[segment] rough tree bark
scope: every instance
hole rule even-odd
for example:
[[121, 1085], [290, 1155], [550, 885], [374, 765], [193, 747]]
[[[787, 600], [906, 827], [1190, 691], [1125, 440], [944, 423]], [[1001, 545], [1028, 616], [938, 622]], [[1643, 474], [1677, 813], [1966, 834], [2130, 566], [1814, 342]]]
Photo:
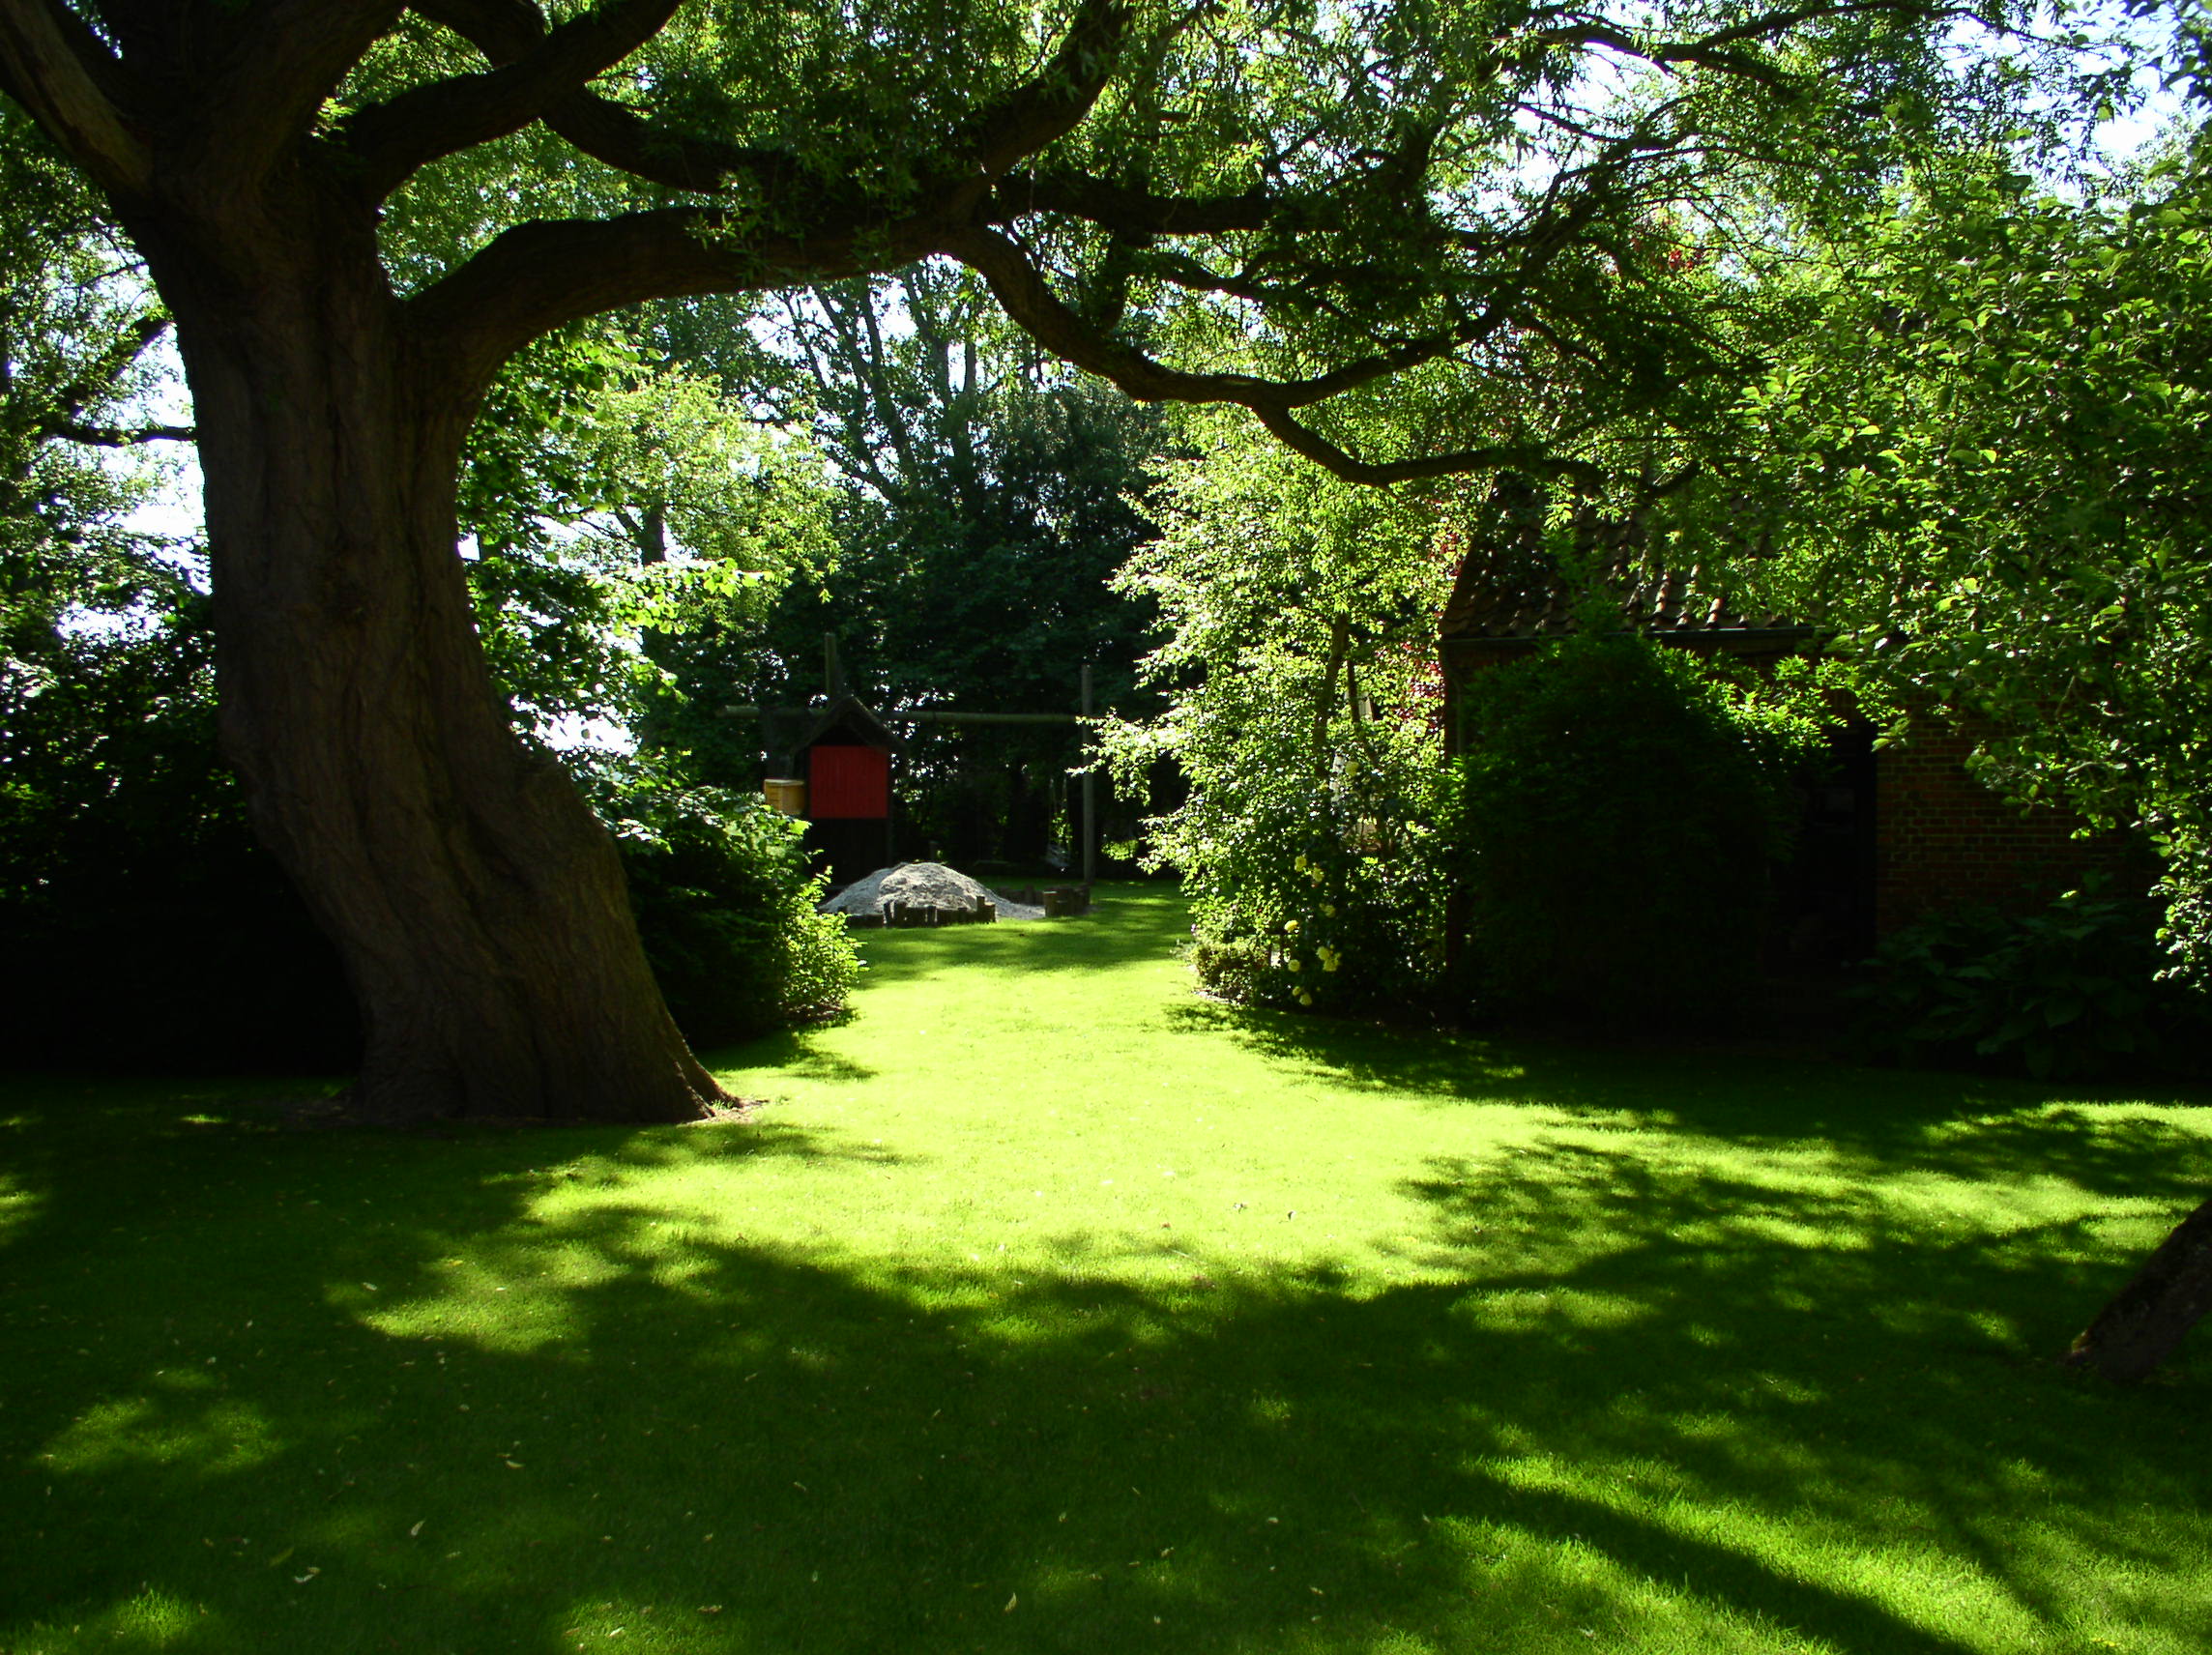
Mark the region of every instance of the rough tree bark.
[[2212, 1200], [2208, 1200], [2178, 1225], [2076, 1341], [2063, 1360], [2067, 1365], [2090, 1368], [2108, 1379], [2123, 1382], [2140, 1380], [2167, 1359], [2193, 1326], [2212, 1310]]
[[614, 845], [555, 763], [517, 739], [489, 682], [455, 546], [454, 478], [478, 392], [450, 354], [428, 352], [389, 287], [361, 204], [302, 180], [250, 214], [193, 225], [143, 209], [126, 218], [172, 311], [197, 414], [216, 610], [221, 734], [259, 831], [342, 951], [364, 1021], [365, 1050], [356, 1095], [363, 1112], [381, 1118], [509, 1117], [684, 1120], [722, 1094], [677, 1032], [642, 954]]

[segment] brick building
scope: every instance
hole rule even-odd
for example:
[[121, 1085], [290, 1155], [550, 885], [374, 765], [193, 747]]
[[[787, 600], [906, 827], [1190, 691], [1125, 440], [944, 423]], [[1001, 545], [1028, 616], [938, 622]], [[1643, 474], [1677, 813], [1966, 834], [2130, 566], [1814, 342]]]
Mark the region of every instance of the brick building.
[[1978, 737], [1972, 724], [1925, 719], [1917, 725], [1907, 742], [1876, 755], [1874, 801], [1876, 857], [1875, 929], [1880, 936], [1932, 911], [1960, 902], [2005, 908], [2036, 904], [2119, 854], [2110, 841], [2075, 838], [2079, 819], [2051, 807], [2023, 811], [1976, 782], [1965, 767]]
[[[2037, 906], [2114, 854], [2110, 843], [2076, 839], [2077, 820], [2053, 808], [2021, 809], [1975, 781], [1964, 765], [1977, 739], [1971, 724], [1932, 716], [1917, 721], [1906, 742], [1877, 750], [1873, 726], [1845, 710], [1831, 734], [1829, 759], [1799, 778], [1800, 828], [1794, 858], [1776, 875], [1776, 948], [1783, 957], [1812, 963], [1862, 958], [1877, 939], [1935, 910], [1965, 902], [2020, 909]], [[1440, 624], [1447, 749], [1458, 747], [1460, 699], [1472, 676], [1528, 653], [1573, 625], [1573, 593], [1553, 564], [1523, 543], [1471, 554], [1464, 561]], [[1701, 591], [1698, 572], [1648, 572], [1624, 556], [1616, 560], [1607, 582], [1629, 626], [1668, 646], [1731, 656], [1763, 667], [1819, 646], [1819, 632], [1780, 615], [1741, 613]]]

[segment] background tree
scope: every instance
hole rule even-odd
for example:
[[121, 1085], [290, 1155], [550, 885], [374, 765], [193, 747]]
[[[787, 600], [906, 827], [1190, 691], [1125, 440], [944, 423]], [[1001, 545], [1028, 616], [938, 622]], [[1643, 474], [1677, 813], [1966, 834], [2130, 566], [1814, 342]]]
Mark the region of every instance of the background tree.
[[[836, 497], [823, 453], [800, 431], [754, 418], [748, 405], [686, 363], [660, 358], [650, 335], [601, 318], [534, 343], [496, 381], [468, 444], [460, 489], [460, 525], [471, 540], [468, 571], [491, 670], [525, 729], [576, 731], [585, 725], [619, 742], [654, 713], [672, 718], [684, 694], [662, 661], [710, 647], [725, 673], [750, 670], [774, 603], [790, 587], [818, 585], [837, 559], [831, 524]], [[704, 684], [709, 717], [728, 699], [724, 685]]]
[[[1174, 467], [1164, 498], [1166, 534], [1126, 566], [1121, 581], [1157, 598], [1168, 637], [1148, 663], [1170, 702], [1158, 718], [1111, 726], [1105, 746], [1124, 768], [1171, 754], [1190, 777], [1189, 798], [1150, 825], [1151, 856], [1179, 867], [1195, 899], [1193, 962], [1203, 984], [1228, 997], [1322, 1009], [1623, 1028], [1732, 1018], [1757, 960], [1766, 898], [1762, 871], [1788, 845], [1785, 778], [1820, 742], [1818, 694], [1753, 682], [1621, 633], [1616, 596], [1588, 575], [1593, 542], [1617, 545], [1603, 488], [1463, 481], [1380, 495], [1329, 477], [1277, 448], [1208, 444], [1210, 457]], [[1438, 624], [1464, 557], [1497, 565], [1508, 551], [1583, 590], [1574, 637], [1479, 674], [1457, 700], [1462, 759], [1447, 761]], [[1630, 479], [1661, 444], [1632, 424], [1587, 450], [1594, 470]], [[1672, 458], [1685, 468], [1697, 448], [1677, 441]]]
[[1193, 901], [1195, 970], [1210, 992], [1264, 1003], [1395, 1014], [1438, 1005], [1449, 876], [1435, 619], [1453, 577], [1450, 550], [1440, 548], [1438, 492], [1376, 491], [1335, 478], [1218, 414], [1190, 417], [1184, 435], [1197, 455], [1174, 463], [1161, 492], [1162, 537], [1141, 548], [1120, 574], [1121, 587], [1158, 607], [1164, 639], [1144, 664], [1148, 683], [1167, 704], [1155, 717], [1114, 720], [1101, 742], [1110, 762], [1134, 788], [1164, 759], [1180, 770], [1188, 796], [1147, 826], [1147, 858], [1178, 869]]
[[364, 1010], [361, 1107], [391, 1118], [462, 1113], [665, 1119], [693, 1115], [717, 1089], [677, 1034], [641, 954], [611, 843], [554, 765], [516, 737], [491, 686], [455, 548], [455, 480], [466, 432], [503, 363], [539, 334], [644, 300], [845, 279], [943, 253], [978, 272], [1007, 314], [1046, 349], [1148, 399], [1241, 404], [1283, 442], [1352, 479], [1382, 482], [1494, 464], [1550, 465], [1563, 430], [1536, 395], [1488, 394], [1443, 449], [1382, 461], [1349, 452], [1317, 410], [1419, 364], [1452, 364], [1480, 385], [1576, 394], [1597, 409], [1649, 408], [1719, 369], [1698, 305], [1680, 303], [1647, 233], [1655, 212], [1726, 212], [1728, 179], [1761, 172], [1787, 188], [1848, 187], [1950, 109], [1991, 110], [2020, 73], [1967, 50], [1960, 9], [1899, 1], [1556, 9], [1538, 4], [1204, 11], [1086, 0], [1062, 14], [996, 3], [749, 10], [626, 0], [555, 20], [527, 0], [0, 0], [0, 90], [27, 110], [103, 195], [174, 317], [201, 439], [223, 739], [259, 830], [337, 944]]
[[2162, 854], [2175, 968], [2201, 977], [2212, 963], [2212, 807], [2202, 784], [2212, 713], [2212, 559], [2201, 531], [2212, 483], [2212, 173], [2179, 151], [2152, 170], [2079, 196], [2055, 196], [1996, 157], [1968, 158], [1920, 171], [1890, 211], [1867, 218], [1779, 288], [1774, 366], [1751, 395], [1746, 462], [1714, 483], [1737, 538], [1756, 505], [1764, 556], [1742, 566], [1769, 601], [1837, 629], [1835, 651], [1860, 681], [1893, 703], [1981, 715], [1989, 733], [1976, 761], [1984, 779], [2022, 801], [2057, 801], [2103, 827], [2141, 829]]
[[[737, 663], [749, 701], [800, 706], [821, 688], [821, 636], [835, 634], [851, 681], [873, 705], [892, 712], [927, 707], [1065, 714], [1077, 709], [1082, 666], [1091, 664], [1099, 705], [1135, 710], [1135, 663], [1146, 645], [1149, 606], [1110, 587], [1111, 574], [1154, 531], [1140, 505], [1164, 430], [1158, 413], [1048, 361], [997, 317], [979, 282], [955, 267], [921, 265], [882, 281], [791, 296], [774, 322], [800, 373], [780, 405], [811, 421], [846, 485], [836, 519], [837, 564], [822, 580], [791, 583], [775, 607], [769, 651]], [[1085, 742], [1076, 726], [959, 726], [913, 724], [901, 775], [901, 824], [917, 856], [933, 844], [952, 859], [1036, 862], [1059, 828], [1054, 812]]]

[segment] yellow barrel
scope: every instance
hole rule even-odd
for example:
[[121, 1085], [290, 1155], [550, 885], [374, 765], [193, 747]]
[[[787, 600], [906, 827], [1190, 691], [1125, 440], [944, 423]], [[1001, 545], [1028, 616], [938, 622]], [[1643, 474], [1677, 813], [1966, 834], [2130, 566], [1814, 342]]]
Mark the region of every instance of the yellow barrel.
[[771, 778], [764, 780], [764, 791], [769, 807], [788, 816], [804, 817], [806, 810], [806, 782], [800, 779]]

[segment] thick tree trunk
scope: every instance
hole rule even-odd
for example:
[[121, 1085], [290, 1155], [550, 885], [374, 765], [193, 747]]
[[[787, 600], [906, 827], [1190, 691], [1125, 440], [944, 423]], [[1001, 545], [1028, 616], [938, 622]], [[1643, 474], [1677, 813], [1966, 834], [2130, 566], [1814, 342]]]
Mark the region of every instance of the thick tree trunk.
[[2212, 1309], [2212, 1200], [2206, 1201], [2173, 1231], [2075, 1342], [2064, 1359], [2068, 1365], [2090, 1367], [2108, 1379], [2127, 1382], [2142, 1379], [2167, 1358], [2192, 1327]]
[[720, 1092], [677, 1031], [644, 959], [614, 845], [556, 764], [516, 738], [489, 680], [456, 547], [454, 491], [459, 450], [479, 392], [450, 363], [422, 360], [377, 259], [369, 214], [354, 201], [292, 198], [281, 213], [241, 213], [221, 233], [157, 222], [131, 225], [174, 314], [194, 402], [212, 559], [222, 742], [244, 780], [254, 823], [340, 948], [359, 999], [366, 1043], [356, 1101], [371, 1118], [692, 1118]]

